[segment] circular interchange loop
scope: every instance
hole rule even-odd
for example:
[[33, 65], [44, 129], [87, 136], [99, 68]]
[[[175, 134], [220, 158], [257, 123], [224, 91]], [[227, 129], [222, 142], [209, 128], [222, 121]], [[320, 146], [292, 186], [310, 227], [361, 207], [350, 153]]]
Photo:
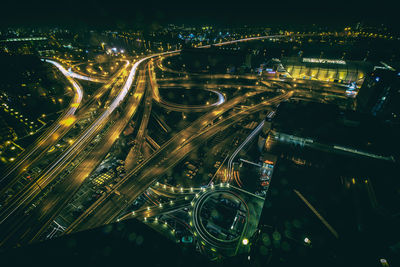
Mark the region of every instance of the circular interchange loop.
[[232, 191], [224, 189], [216, 189], [214, 190], [205, 192], [196, 199], [193, 208], [192, 217], [194, 229], [200, 238], [207, 243], [213, 246], [221, 248], [229, 248], [236, 245], [241, 236], [242, 233], [246, 228], [249, 216], [249, 210], [244, 200], [236, 193]]

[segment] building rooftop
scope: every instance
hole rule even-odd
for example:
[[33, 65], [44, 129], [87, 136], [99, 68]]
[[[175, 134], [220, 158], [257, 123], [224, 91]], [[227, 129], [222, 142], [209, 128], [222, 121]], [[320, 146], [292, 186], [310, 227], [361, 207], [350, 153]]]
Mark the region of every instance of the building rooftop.
[[397, 153], [393, 148], [394, 143], [398, 143], [396, 135], [399, 131], [398, 127], [393, 127], [389, 126], [370, 115], [360, 113], [352, 111], [342, 111], [333, 105], [304, 101], [294, 101], [290, 102], [282, 102], [278, 109], [272, 125], [272, 129], [279, 132], [306, 138], [310, 138], [318, 142], [326, 144], [344, 146], [384, 155], [393, 155]]

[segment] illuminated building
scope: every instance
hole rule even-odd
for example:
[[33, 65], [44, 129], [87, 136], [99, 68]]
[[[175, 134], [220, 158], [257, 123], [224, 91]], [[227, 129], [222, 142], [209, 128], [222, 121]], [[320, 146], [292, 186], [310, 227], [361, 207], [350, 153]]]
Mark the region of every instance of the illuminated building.
[[357, 82], [358, 85], [361, 85], [364, 79], [366, 73], [372, 69], [372, 65], [366, 62], [358, 61], [346, 61], [339, 59], [304, 58], [294, 58], [290, 57], [288, 58], [283, 58], [282, 63], [290, 77], [300, 79], [316, 80], [334, 82], [344, 83]]

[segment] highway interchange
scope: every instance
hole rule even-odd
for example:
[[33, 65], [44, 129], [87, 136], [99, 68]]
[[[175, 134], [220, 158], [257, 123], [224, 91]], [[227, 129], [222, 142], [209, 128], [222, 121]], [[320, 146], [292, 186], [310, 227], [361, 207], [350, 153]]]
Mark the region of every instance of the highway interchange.
[[[311, 94], [304, 81], [274, 80], [259, 84], [255, 76], [241, 77], [255, 82], [249, 86], [233, 83], [234, 76], [225, 74], [207, 76], [208, 82], [201, 85], [202, 76], [169, 69], [162, 64], [166, 58], [176, 56], [181, 51], [172, 51], [138, 58], [126, 58], [115, 73], [107, 78], [93, 76], [83, 72], [77, 73], [73, 63], [63, 63], [58, 59], [43, 58], [45, 63], [58, 69], [72, 88], [74, 95], [68, 107], [60, 116], [31, 146], [24, 151], [0, 178], [2, 200], [0, 208], [0, 246], [11, 247], [23, 245], [45, 239], [49, 232], [54, 233], [54, 224], [61, 225], [63, 235], [133, 218], [148, 221], [171, 215], [175, 211], [194, 214], [204, 193], [232, 190], [241, 194], [250, 195], [259, 202], [262, 198], [240, 188], [233, 179], [233, 163], [244, 146], [256, 137], [263, 126], [264, 119], [256, 120], [258, 126], [236, 146], [228, 147], [227, 166], [221, 166], [218, 171], [226, 170], [227, 176], [225, 180], [214, 176], [201, 186], [187, 187], [161, 184], [163, 177], [190, 155], [194, 153], [221, 132], [229, 131], [233, 134], [232, 127], [252, 116], [275, 110], [278, 104], [300, 93]], [[152, 139], [153, 152], [144, 156], [142, 160], [125, 167], [127, 171], [112, 185], [66, 226], [58, 219], [84, 183], [104, 161], [132, 120], [138, 120], [134, 149], [128, 154], [136, 158]], [[148, 135], [149, 121], [154, 115], [154, 108], [183, 114], [183, 121], [188, 114], [197, 113], [196, 119], [187, 122], [183, 129], [175, 129], [173, 136], [159, 145]], [[164, 83], [163, 91], [177, 84], [188, 89], [193, 85], [202, 87], [204, 91], [216, 94], [217, 101], [205, 104], [187, 105], [172, 102], [161, 97], [159, 84]], [[200, 233], [197, 217], [186, 216], [187, 222], [177, 219], [182, 224], [194, 224], [186, 227], [195, 236]], [[330, 92], [314, 90], [312, 94], [322, 97], [328, 93], [343, 97], [345, 89], [338, 87], [329, 87]], [[78, 80], [100, 84], [96, 92], [89, 97]], [[219, 46], [285, 36], [263, 36], [215, 44]], [[131, 211], [132, 204], [143, 196], [147, 196], [146, 204], [135, 211]], [[204, 235], [198, 241], [208, 244], [214, 252], [219, 245], [207, 239]], [[26, 178], [28, 172], [31, 176], [29, 181], [20, 186], [19, 181]], [[169, 78], [162, 79], [159, 73], [167, 73]], [[66, 143], [62, 149], [56, 146], [61, 142]], [[236, 252], [241, 240], [234, 246]], [[41, 170], [32, 174], [35, 167]], [[258, 211], [248, 211], [250, 216]], [[234, 91], [228, 94], [224, 89]]]

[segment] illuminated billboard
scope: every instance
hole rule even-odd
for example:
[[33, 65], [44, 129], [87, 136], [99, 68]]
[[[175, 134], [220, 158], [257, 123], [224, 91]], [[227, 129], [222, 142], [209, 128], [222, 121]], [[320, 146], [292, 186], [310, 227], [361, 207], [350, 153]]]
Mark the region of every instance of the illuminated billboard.
[[303, 58], [303, 62], [310, 63], [328, 64], [337, 64], [346, 65], [346, 62], [343, 60], [330, 59], [312, 58]]

